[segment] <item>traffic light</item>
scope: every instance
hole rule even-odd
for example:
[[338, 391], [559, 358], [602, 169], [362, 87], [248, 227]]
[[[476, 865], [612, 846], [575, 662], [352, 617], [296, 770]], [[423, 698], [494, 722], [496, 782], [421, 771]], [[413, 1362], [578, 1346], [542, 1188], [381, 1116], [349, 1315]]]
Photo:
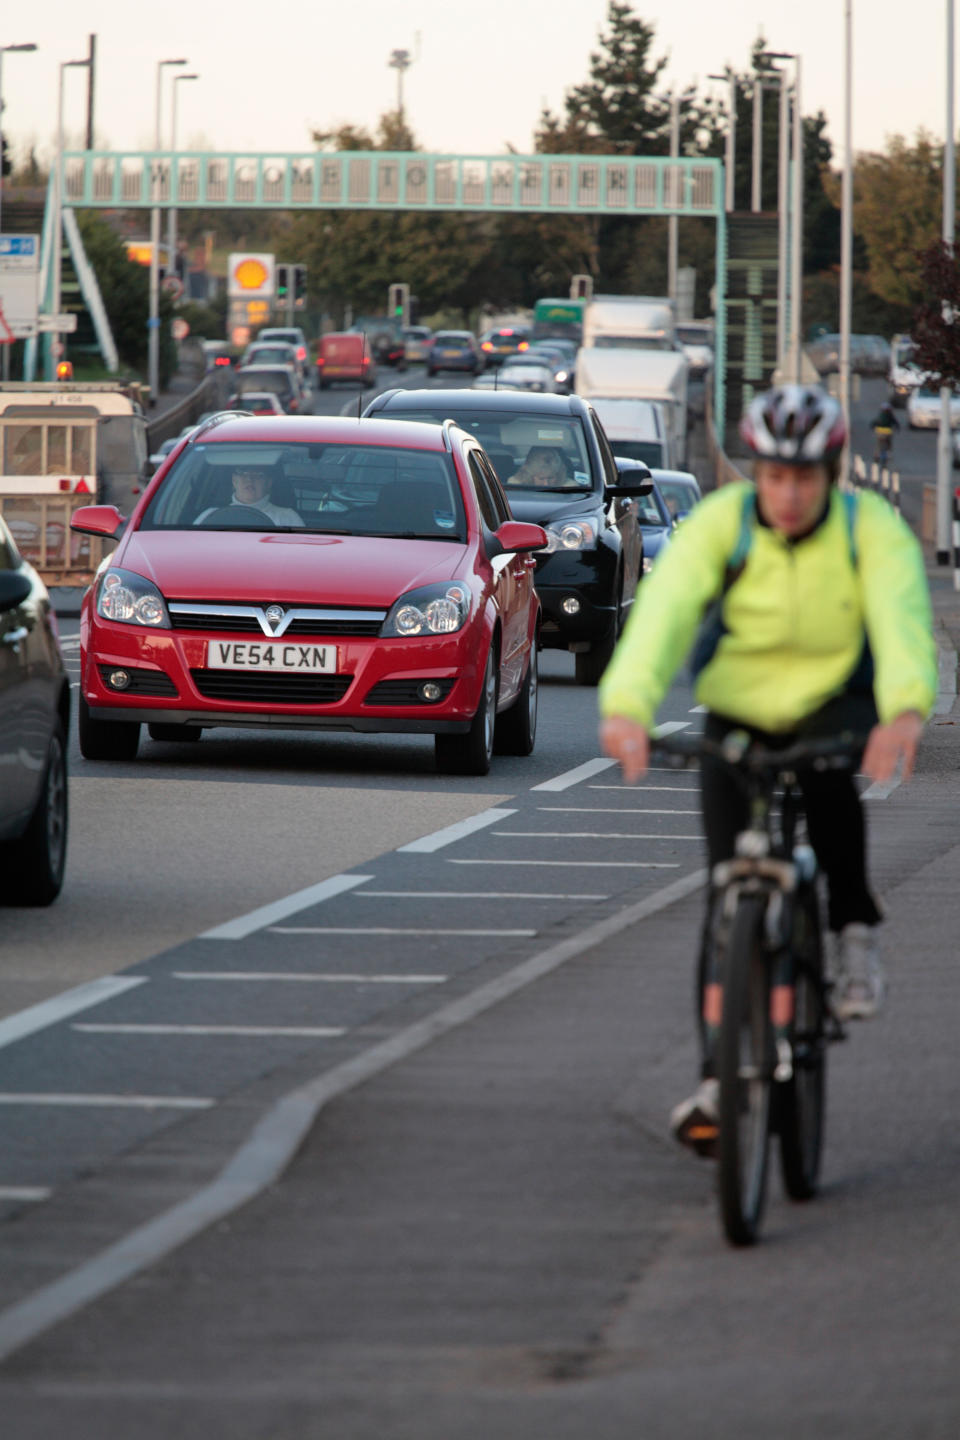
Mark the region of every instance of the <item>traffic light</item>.
[[388, 314], [396, 319], [403, 325], [407, 325], [409, 321], [409, 285], [405, 283], [394, 283], [389, 286], [388, 299]]
[[278, 300], [285, 302], [288, 296], [290, 287], [290, 271], [292, 267], [286, 264], [277, 264], [275, 268], [276, 296]]
[[570, 299], [576, 299], [591, 300], [593, 292], [593, 277], [585, 274], [576, 274], [571, 278]]
[[308, 266], [300, 264], [296, 264], [291, 267], [293, 271], [294, 304], [298, 308], [302, 308], [306, 301], [307, 291], [307, 280]]

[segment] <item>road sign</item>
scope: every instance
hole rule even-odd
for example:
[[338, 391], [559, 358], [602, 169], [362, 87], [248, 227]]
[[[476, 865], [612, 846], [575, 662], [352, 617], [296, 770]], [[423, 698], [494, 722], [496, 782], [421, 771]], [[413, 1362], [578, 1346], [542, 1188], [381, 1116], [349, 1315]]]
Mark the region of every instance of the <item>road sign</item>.
[[176, 276], [171, 275], [164, 278], [162, 285], [163, 290], [171, 295], [174, 299], [178, 299], [182, 297], [184, 293], [184, 283]]
[[77, 314], [72, 312], [67, 312], [57, 315], [38, 315], [36, 328], [39, 333], [75, 333], [77, 329]]
[[39, 250], [39, 235], [0, 235], [0, 298], [7, 326], [15, 338], [30, 338], [37, 333]]

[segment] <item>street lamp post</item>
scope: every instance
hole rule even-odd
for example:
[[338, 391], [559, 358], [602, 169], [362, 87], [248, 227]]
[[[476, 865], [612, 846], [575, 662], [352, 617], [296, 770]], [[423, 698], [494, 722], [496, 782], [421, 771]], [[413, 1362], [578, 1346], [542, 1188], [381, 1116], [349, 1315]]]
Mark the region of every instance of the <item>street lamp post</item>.
[[[60, 62], [59, 69], [56, 153], [54, 187], [54, 221], [52, 239], [52, 290], [51, 313], [53, 317], [59, 317], [61, 306], [62, 224], [63, 156], [64, 141], [63, 128], [64, 90], [64, 71], [69, 68], [88, 68], [89, 59]], [[48, 354], [47, 379], [53, 380], [59, 342], [59, 331], [53, 330]]]
[[794, 64], [792, 157], [793, 170], [792, 181], [790, 280], [789, 371], [795, 383], [800, 383], [802, 364], [802, 274], [803, 252], [803, 191], [804, 167], [801, 92], [801, 57], [798, 53], [765, 51], [763, 57], [771, 59], [792, 60]]
[[731, 70], [724, 74], [711, 74], [706, 78], [726, 82], [728, 86], [729, 121], [725, 145], [725, 209], [728, 214], [734, 210], [735, 196], [735, 139], [736, 125], [737, 79], [736, 74]]
[[[35, 42], [0, 46], [0, 156], [2, 156], [3, 128], [2, 70], [3, 57], [4, 53], [19, 52], [34, 52], [38, 48]], [[2, 203], [2, 164], [0, 164], [0, 203]], [[0, 231], [2, 231], [2, 218], [0, 218]]]
[[[151, 229], [150, 236], [151, 248], [149, 290], [148, 344], [148, 381], [151, 403], [155, 402], [159, 392], [159, 273], [160, 207], [155, 202], [151, 210]], [[188, 63], [185, 58], [160, 60], [157, 64], [155, 103], [155, 153], [161, 150], [162, 85], [162, 73], [164, 68], [170, 66], [183, 66]], [[155, 159], [151, 179], [152, 199], [156, 202], [159, 196], [159, 186], [160, 172], [159, 161]]]
[[[668, 220], [668, 296], [676, 305], [678, 297], [678, 278], [679, 240], [678, 227], [679, 217], [675, 214], [671, 214]], [[679, 116], [679, 98], [675, 92], [670, 93], [670, 156], [673, 161], [679, 158], [680, 127]], [[678, 171], [674, 168], [674, 184], [672, 197], [675, 204], [679, 203], [681, 198], [678, 187]]]
[[[180, 82], [196, 80], [200, 78], [196, 72], [175, 75], [171, 90], [171, 153], [175, 154], [177, 147], [177, 87]], [[177, 219], [177, 212], [175, 204], [171, 203], [168, 214], [168, 264], [171, 268], [171, 273], [176, 273]], [[175, 196], [171, 194], [171, 202], [175, 201]]]
[[406, 71], [413, 62], [409, 51], [405, 49], [394, 49], [391, 54], [388, 66], [397, 70], [397, 108], [400, 124], [404, 126], [403, 78]]

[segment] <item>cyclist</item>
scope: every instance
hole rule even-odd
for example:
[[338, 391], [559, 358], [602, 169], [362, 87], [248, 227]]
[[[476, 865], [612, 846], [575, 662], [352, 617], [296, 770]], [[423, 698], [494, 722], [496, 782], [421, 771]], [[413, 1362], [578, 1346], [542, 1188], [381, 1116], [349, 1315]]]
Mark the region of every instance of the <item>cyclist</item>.
[[[919, 737], [937, 691], [936, 656], [922, 551], [911, 532], [885, 500], [869, 491], [845, 497], [834, 486], [846, 432], [840, 406], [819, 388], [787, 384], [753, 399], [741, 423], [741, 433], [755, 456], [755, 481], [729, 484], [704, 500], [683, 523], [646, 581], [599, 689], [602, 749], [621, 764], [626, 783], [635, 783], [646, 771], [655, 712], [700, 628], [694, 659], [696, 700], [707, 707], [705, 735], [718, 741], [732, 729], [745, 729], [767, 746], [787, 745], [802, 737], [869, 732], [861, 768], [876, 782], [912, 772]], [[871, 1018], [883, 1002], [884, 980], [875, 931], [882, 915], [867, 880], [865, 816], [851, 772], [806, 772], [801, 778], [810, 839], [828, 883], [828, 925], [833, 934], [834, 1009], [841, 1018]], [[701, 800], [710, 866], [733, 855], [735, 836], [747, 822], [746, 803], [733, 775], [718, 761], [703, 760], [701, 768]], [[670, 1122], [678, 1140], [717, 1124], [717, 1089], [712, 1056], [704, 1054], [698, 1092], [675, 1108]]]
[[889, 459], [892, 447], [893, 431], [900, 428], [899, 423], [889, 402], [884, 402], [877, 414], [870, 423], [875, 435], [875, 442], [874, 461], [882, 465]]

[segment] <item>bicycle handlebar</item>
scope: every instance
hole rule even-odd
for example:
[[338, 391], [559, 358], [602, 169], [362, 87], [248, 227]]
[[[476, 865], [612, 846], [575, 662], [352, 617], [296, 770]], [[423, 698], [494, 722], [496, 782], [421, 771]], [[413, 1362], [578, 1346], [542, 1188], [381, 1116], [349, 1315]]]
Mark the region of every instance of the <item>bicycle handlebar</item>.
[[701, 735], [677, 734], [651, 739], [651, 752], [688, 762], [706, 755], [719, 759], [732, 768], [754, 773], [787, 771], [799, 768], [822, 770], [848, 768], [859, 760], [868, 738], [867, 734], [845, 731], [831, 737], [803, 739], [781, 749], [764, 746], [752, 739], [747, 731], [733, 729], [720, 742]]

